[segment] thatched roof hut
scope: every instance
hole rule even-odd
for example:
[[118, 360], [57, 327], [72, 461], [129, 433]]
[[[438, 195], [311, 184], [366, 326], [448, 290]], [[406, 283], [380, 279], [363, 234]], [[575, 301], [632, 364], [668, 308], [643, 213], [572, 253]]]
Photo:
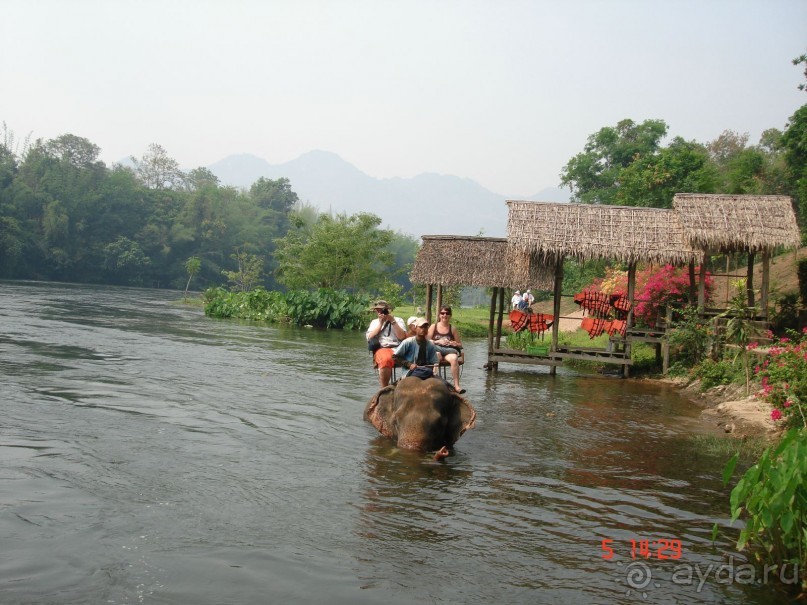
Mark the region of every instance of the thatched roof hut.
[[673, 210], [638, 207], [629, 207], [567, 203], [516, 201], [507, 201], [509, 209], [507, 238], [512, 250], [539, 254], [543, 258], [562, 256], [580, 260], [609, 259], [630, 263], [642, 261], [663, 264], [683, 265], [699, 259], [701, 253], [685, 243], [682, 226]]
[[553, 284], [554, 268], [540, 262], [531, 262], [529, 252], [522, 251], [508, 257], [507, 239], [502, 238], [438, 235], [424, 235], [410, 275], [412, 283], [422, 284], [459, 285], [482, 287], [528, 287], [540, 289], [551, 289]]
[[686, 240], [693, 246], [702, 249], [729, 253], [739, 251], [747, 252], [770, 251], [777, 247], [799, 247], [800, 235], [790, 196], [778, 196], [705, 194], [675, 194], [672, 207], [679, 216]]

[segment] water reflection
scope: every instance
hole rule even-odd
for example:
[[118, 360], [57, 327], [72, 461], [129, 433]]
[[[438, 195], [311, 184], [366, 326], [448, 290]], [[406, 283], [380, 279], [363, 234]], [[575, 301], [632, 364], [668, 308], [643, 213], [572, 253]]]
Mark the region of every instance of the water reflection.
[[[769, 587], [723, 586], [710, 581], [699, 589], [669, 583], [671, 566], [652, 561], [660, 585], [642, 594], [628, 594], [625, 579], [631, 539], [671, 537], [681, 539], [687, 564], [720, 565], [733, 546], [728, 536], [712, 544], [709, 535], [713, 522], [728, 525], [727, 492], [719, 483], [723, 460], [697, 450], [687, 436], [700, 429], [697, 409], [665, 387], [573, 372], [563, 367], [554, 378], [543, 368], [504, 367], [493, 375], [482, 371], [486, 342], [467, 339], [463, 383], [478, 414], [476, 428], [463, 434], [450, 458], [438, 463], [425, 454], [398, 449], [362, 420], [362, 413], [377, 384], [361, 334], [210, 320], [197, 309], [173, 305], [180, 293], [49, 284], [0, 283], [0, 371], [3, 375], [3, 423], [0, 441], [0, 534], [9, 557], [0, 555], [0, 601], [6, 603], [155, 602], [159, 603], [302, 602], [361, 603], [615, 603], [774, 603], [781, 595]], [[602, 560], [601, 539], [613, 539], [618, 560]]]

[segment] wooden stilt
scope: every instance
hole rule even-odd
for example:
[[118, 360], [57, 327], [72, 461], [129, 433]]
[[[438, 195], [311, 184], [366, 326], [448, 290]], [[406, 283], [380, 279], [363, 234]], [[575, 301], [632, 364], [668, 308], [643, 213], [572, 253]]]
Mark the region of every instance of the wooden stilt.
[[755, 255], [751, 251], [748, 255], [748, 262], [746, 283], [747, 291], [748, 307], [752, 309], [755, 305], [755, 297], [753, 283], [754, 283], [753, 276], [754, 259]]
[[672, 313], [672, 307], [668, 305], [666, 309], [665, 320], [665, 333], [663, 341], [661, 345], [662, 351], [662, 370], [663, 374], [667, 373], [669, 369], [669, 344], [667, 336], [667, 332], [671, 327], [673, 314]]
[[689, 281], [690, 279], [688, 298], [689, 305], [692, 306], [695, 304], [696, 296], [697, 296], [696, 289], [696, 285], [695, 266], [694, 261], [690, 261], [689, 266]]
[[427, 284], [427, 292], [426, 297], [427, 295], [426, 306], [426, 319], [431, 325], [432, 321], [432, 313], [433, 291], [433, 284]]
[[708, 252], [704, 252], [700, 267], [698, 289], [698, 312], [702, 315], [705, 308], [705, 292], [706, 272], [706, 268], [709, 258]]
[[488, 329], [488, 360], [487, 369], [489, 370], [494, 369], [495, 362], [491, 361], [494, 349], [494, 324], [496, 309], [496, 302], [498, 294], [498, 288], [493, 286], [490, 304], [490, 309]]
[[[555, 270], [553, 294], [553, 314], [552, 335], [551, 352], [558, 350], [559, 328], [561, 299], [563, 275], [563, 259], [559, 257], [556, 261]], [[556, 373], [556, 365], [550, 366], [550, 375], [554, 376]]]
[[762, 279], [760, 296], [761, 314], [763, 318], [767, 320], [769, 316], [769, 291], [770, 269], [770, 254], [767, 250], [763, 252], [762, 263]]
[[[626, 329], [629, 330], [633, 327], [634, 321], [635, 293], [635, 285], [636, 263], [632, 262], [629, 266], [628, 271], [628, 290], [627, 294], [630, 302], [630, 309], [628, 312], [626, 323]], [[631, 360], [631, 346], [630, 341], [626, 339], [625, 344], [625, 356], [627, 360]], [[625, 364], [623, 367], [623, 377], [629, 377], [629, 365]]]

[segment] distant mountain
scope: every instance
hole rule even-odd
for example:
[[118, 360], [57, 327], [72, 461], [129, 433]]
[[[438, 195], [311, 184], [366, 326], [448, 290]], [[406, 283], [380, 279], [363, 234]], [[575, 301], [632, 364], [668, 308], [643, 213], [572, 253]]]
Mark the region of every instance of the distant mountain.
[[[259, 177], [274, 179], [288, 177], [292, 188], [302, 200], [326, 211], [347, 213], [370, 212], [380, 216], [384, 227], [418, 237], [425, 234], [482, 235], [497, 237], [505, 237], [507, 219], [506, 196], [491, 192], [472, 180], [449, 175], [426, 173], [410, 178], [378, 179], [367, 175], [335, 154], [323, 151], [311, 151], [289, 162], [273, 165], [260, 158], [248, 154], [232, 155], [208, 166], [224, 185], [249, 188]], [[568, 195], [556, 189], [547, 189], [527, 199], [551, 201], [568, 201]]]

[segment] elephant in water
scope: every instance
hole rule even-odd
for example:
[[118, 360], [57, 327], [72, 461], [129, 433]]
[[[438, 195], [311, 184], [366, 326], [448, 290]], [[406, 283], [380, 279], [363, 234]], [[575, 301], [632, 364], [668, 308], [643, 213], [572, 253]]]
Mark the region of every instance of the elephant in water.
[[446, 458], [451, 447], [466, 430], [475, 427], [476, 412], [468, 400], [456, 393], [441, 379], [433, 377], [424, 379], [408, 376], [394, 384], [381, 388], [366, 405], [364, 416], [381, 434], [394, 440], [399, 447], [437, 452], [435, 459]]

